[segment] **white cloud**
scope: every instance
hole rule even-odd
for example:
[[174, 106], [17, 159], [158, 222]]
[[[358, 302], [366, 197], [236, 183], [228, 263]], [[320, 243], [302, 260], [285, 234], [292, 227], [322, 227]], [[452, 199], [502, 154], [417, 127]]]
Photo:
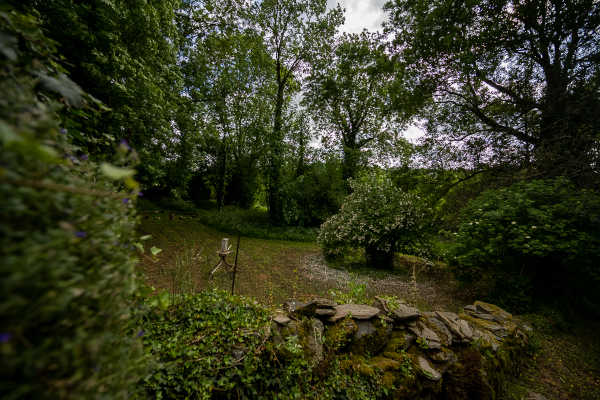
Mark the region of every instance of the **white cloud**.
[[380, 30], [383, 22], [385, 18], [385, 14], [383, 10], [383, 6], [386, 0], [328, 0], [328, 7], [333, 7], [338, 3], [346, 10], [345, 17], [346, 18], [345, 23], [342, 27], [341, 30], [345, 32], [354, 33], [360, 32], [365, 28], [370, 31]]

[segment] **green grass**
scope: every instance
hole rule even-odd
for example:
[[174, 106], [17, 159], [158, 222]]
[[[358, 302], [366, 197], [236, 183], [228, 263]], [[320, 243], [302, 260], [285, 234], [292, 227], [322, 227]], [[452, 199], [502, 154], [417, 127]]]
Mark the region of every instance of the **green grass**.
[[229, 205], [218, 211], [214, 203], [208, 203], [205, 209], [196, 208], [192, 203], [181, 200], [167, 199], [154, 203], [143, 199], [137, 206], [141, 213], [162, 213], [166, 212], [179, 215], [186, 215], [194, 218], [199, 222], [212, 228], [231, 235], [240, 234], [247, 237], [266, 239], [311, 242], [315, 242], [318, 231], [318, 227], [274, 226], [269, 222], [268, 212], [265, 207], [257, 206], [250, 209], [243, 209]]
[[[218, 261], [217, 250], [223, 237], [228, 237], [234, 251], [236, 246], [237, 235], [230, 235], [202, 224], [195, 215], [174, 215], [169, 212], [141, 213], [141, 221], [138, 231], [140, 235], [151, 234], [152, 238], [145, 243], [147, 249], [154, 245], [163, 251], [154, 259], [147, 255], [143, 256], [140, 265], [149, 283], [154, 287], [167, 290], [173, 285], [170, 281], [171, 271], [174, 267], [179, 254], [185, 251], [191, 251], [194, 255], [191, 261], [195, 286], [198, 290], [214, 287], [227, 290], [231, 289], [231, 275], [224, 270], [217, 271], [213, 279], [209, 279], [209, 273]], [[320, 250], [315, 243], [260, 239], [242, 235], [238, 260], [238, 270], [235, 293], [252, 297], [266, 305], [276, 305], [292, 297], [305, 298], [317, 295], [324, 296], [332, 285], [320, 285], [314, 282], [307, 282], [300, 276], [299, 269], [305, 257], [318, 254]], [[228, 261], [233, 265], [235, 253], [228, 257]]]

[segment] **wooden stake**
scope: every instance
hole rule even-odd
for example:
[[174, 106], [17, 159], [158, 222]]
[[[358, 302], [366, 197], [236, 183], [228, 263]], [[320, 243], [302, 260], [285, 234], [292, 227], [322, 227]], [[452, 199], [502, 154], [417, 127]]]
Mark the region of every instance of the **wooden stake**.
[[239, 252], [239, 247], [240, 243], [241, 235], [239, 232], [238, 235], [236, 250], [236, 254], [234, 264], [232, 280], [231, 294], [233, 295], [234, 293], [235, 282], [237, 269], [238, 256]]

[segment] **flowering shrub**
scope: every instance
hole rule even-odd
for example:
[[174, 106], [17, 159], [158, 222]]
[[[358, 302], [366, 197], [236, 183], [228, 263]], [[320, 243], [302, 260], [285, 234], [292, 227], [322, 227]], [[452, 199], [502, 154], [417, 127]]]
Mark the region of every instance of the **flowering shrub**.
[[344, 200], [340, 212], [329, 219], [321, 225], [318, 241], [327, 255], [339, 255], [348, 247], [365, 249], [368, 265], [390, 267], [394, 251], [414, 252], [424, 237], [425, 227], [425, 211], [418, 196], [412, 193], [403, 191], [396, 187], [388, 176], [380, 174], [371, 174], [361, 179], [351, 181], [352, 193]]
[[466, 282], [475, 282], [487, 277], [491, 280], [494, 300], [516, 311], [526, 311], [534, 295], [542, 295], [598, 302], [597, 286], [600, 282], [600, 197], [596, 192], [576, 189], [565, 177], [551, 180], [540, 180], [518, 183], [510, 187], [485, 192], [471, 203], [464, 211], [453, 251], [453, 260], [458, 278]]

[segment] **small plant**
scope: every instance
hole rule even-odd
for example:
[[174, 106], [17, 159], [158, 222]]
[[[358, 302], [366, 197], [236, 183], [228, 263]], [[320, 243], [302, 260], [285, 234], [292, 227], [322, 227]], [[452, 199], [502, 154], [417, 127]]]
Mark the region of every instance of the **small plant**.
[[162, 270], [162, 274], [168, 278], [169, 282], [169, 304], [173, 305], [186, 295], [195, 293], [197, 288], [194, 277], [195, 261], [201, 252], [201, 250], [183, 245], [184, 249], [181, 253], [176, 255], [175, 264], [171, 268]]
[[364, 304], [369, 302], [369, 298], [367, 295], [367, 287], [366, 283], [360, 280], [356, 274], [352, 274], [350, 279], [348, 283], [348, 287], [347, 291], [343, 291], [339, 289], [330, 289], [329, 294], [333, 300], [341, 304], [346, 304], [350, 303], [357, 304]]
[[429, 348], [429, 346], [427, 340], [421, 337], [416, 338], [416, 342], [419, 348], [423, 350], [428, 350]]

